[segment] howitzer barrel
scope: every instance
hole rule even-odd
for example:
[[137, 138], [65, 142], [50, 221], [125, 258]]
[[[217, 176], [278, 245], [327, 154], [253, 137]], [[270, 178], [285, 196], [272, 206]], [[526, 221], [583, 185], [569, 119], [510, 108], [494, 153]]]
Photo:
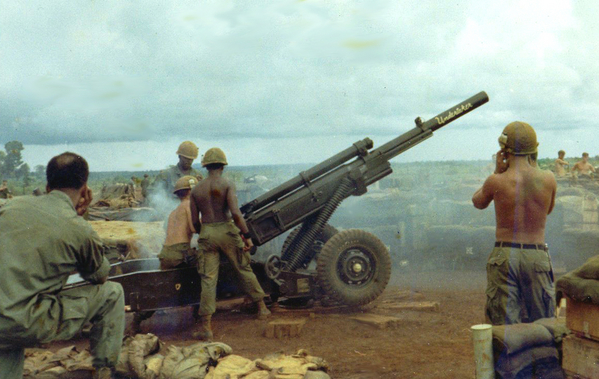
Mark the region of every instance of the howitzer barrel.
[[409, 149], [419, 143], [432, 136], [433, 132], [468, 113], [489, 101], [488, 95], [483, 90], [477, 94], [443, 112], [423, 123], [417, 117], [416, 121], [417, 127], [392, 140], [373, 151], [381, 153], [389, 160]]
[[244, 213], [247, 213], [259, 209], [264, 206], [293, 191], [335, 168], [353, 158], [357, 156], [362, 156], [367, 154], [369, 149], [373, 147], [373, 142], [370, 138], [366, 138], [358, 141], [348, 148], [304, 172], [260, 196], [248, 203], [243, 205], [240, 210]]

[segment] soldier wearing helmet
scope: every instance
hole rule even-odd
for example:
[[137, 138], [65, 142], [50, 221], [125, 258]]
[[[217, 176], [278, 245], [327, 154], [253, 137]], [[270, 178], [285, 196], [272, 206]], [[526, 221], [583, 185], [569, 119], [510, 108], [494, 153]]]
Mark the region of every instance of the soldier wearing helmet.
[[563, 150], [559, 150], [558, 153], [558, 157], [555, 161], [555, 172], [556, 176], [561, 177], [567, 176], [566, 175], [566, 171], [565, 167], [568, 166], [569, 168], [569, 164], [568, 162], [564, 160], [565, 156], [565, 151]]
[[573, 166], [572, 170], [572, 174], [576, 176], [576, 175], [580, 174], [587, 178], [591, 178], [596, 171], [592, 164], [589, 163], [589, 155], [586, 151], [582, 155], [582, 160], [578, 162]]
[[[196, 258], [195, 249], [190, 248], [190, 243], [192, 236], [196, 231], [192, 222], [190, 206], [190, 191], [198, 182], [197, 178], [193, 176], [183, 176], [176, 181], [173, 192], [179, 199], [180, 203], [170, 214], [167, 221], [166, 239], [162, 248], [158, 256], [161, 269], [164, 270], [179, 267], [192, 266], [196, 265]], [[141, 323], [153, 315], [155, 311], [144, 311], [134, 313], [133, 321], [127, 330], [127, 334], [136, 334], [141, 332]]]
[[220, 254], [224, 255], [229, 261], [238, 278], [243, 289], [246, 293], [256, 304], [259, 310], [258, 318], [266, 318], [270, 313], [264, 302], [265, 294], [251, 268], [249, 251], [253, 246], [249, 231], [239, 207], [234, 183], [222, 177], [224, 166], [228, 164], [224, 152], [218, 148], [211, 148], [203, 155], [202, 164], [208, 171], [208, 176], [192, 189], [191, 198], [191, 209], [192, 217], [196, 230], [200, 230], [198, 261], [198, 271], [201, 277], [201, 296], [199, 312], [199, 329], [193, 334], [196, 339], [212, 340], [211, 317], [215, 311], [216, 299], [216, 286], [218, 278]]
[[193, 161], [198, 157], [198, 148], [192, 141], [184, 141], [179, 147], [176, 153], [180, 159], [177, 165], [171, 167], [161, 172], [155, 179], [152, 185], [152, 191], [156, 191], [159, 187], [168, 193], [172, 193], [177, 180], [184, 176], [188, 175], [196, 177], [198, 181], [202, 179], [202, 174], [197, 170], [192, 167]]
[[555, 292], [552, 267], [544, 238], [547, 215], [551, 212], [554, 206], [556, 187], [555, 176], [549, 171], [539, 169], [536, 162], [538, 144], [535, 131], [531, 126], [523, 122], [516, 121], [507, 125], [499, 138], [500, 150], [497, 155], [495, 172], [487, 178], [483, 185], [473, 196], [472, 200], [475, 207], [479, 209], [485, 209], [494, 201], [496, 220], [496, 241], [487, 263], [487, 290], [486, 315], [487, 321], [493, 324], [510, 324], [524, 322], [532, 322], [540, 318], [553, 317], [555, 312]]

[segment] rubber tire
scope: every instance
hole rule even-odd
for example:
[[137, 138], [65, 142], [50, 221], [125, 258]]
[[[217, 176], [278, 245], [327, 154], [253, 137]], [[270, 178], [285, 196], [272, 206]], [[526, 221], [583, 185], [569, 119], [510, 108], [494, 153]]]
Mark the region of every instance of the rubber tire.
[[[338, 230], [332, 226], [328, 224], [326, 224], [323, 229], [323, 230], [317, 238], [317, 240], [321, 241], [324, 245], [331, 238], [338, 233]], [[301, 228], [301, 224], [291, 232], [285, 240], [282, 247], [281, 252], [281, 257], [295, 237], [299, 232]], [[318, 259], [318, 255], [315, 255], [315, 258]]]
[[[391, 273], [391, 259], [388, 249], [375, 235], [358, 229], [351, 229], [340, 232], [331, 238], [323, 247], [317, 262], [317, 279], [325, 294], [332, 299], [349, 306], [358, 306], [367, 304], [379, 297], [386, 287], [389, 281]], [[359, 287], [344, 282], [340, 277], [337, 271], [338, 260], [344, 251], [358, 247], [367, 250], [374, 261], [375, 271], [370, 281]]]

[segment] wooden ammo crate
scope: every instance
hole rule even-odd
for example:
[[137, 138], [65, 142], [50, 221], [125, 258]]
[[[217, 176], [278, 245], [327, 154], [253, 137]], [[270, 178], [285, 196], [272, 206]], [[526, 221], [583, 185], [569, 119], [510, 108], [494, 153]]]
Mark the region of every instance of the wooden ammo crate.
[[583, 336], [587, 338], [599, 340], [599, 305], [598, 305], [576, 301], [570, 298], [567, 298], [566, 315], [566, 325], [571, 331], [580, 336]]
[[584, 379], [599, 378], [599, 342], [592, 340], [571, 335], [563, 338], [563, 358], [562, 367], [568, 375], [568, 378], [579, 378]]

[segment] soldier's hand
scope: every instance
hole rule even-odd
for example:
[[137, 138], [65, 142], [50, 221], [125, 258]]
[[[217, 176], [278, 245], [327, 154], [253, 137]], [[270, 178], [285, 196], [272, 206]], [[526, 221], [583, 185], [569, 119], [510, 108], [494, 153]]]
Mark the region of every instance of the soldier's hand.
[[78, 215], [81, 216], [86, 212], [93, 199], [92, 191], [86, 184], [85, 189], [83, 195], [80, 199], [77, 205], [76, 210]]
[[504, 172], [508, 169], [509, 165], [507, 161], [507, 157], [506, 153], [502, 150], [500, 150], [496, 155], [496, 165], [495, 174], [500, 174]]
[[244, 243], [245, 245], [243, 249], [245, 251], [250, 251], [254, 245], [252, 239], [250, 238], [244, 238]]

